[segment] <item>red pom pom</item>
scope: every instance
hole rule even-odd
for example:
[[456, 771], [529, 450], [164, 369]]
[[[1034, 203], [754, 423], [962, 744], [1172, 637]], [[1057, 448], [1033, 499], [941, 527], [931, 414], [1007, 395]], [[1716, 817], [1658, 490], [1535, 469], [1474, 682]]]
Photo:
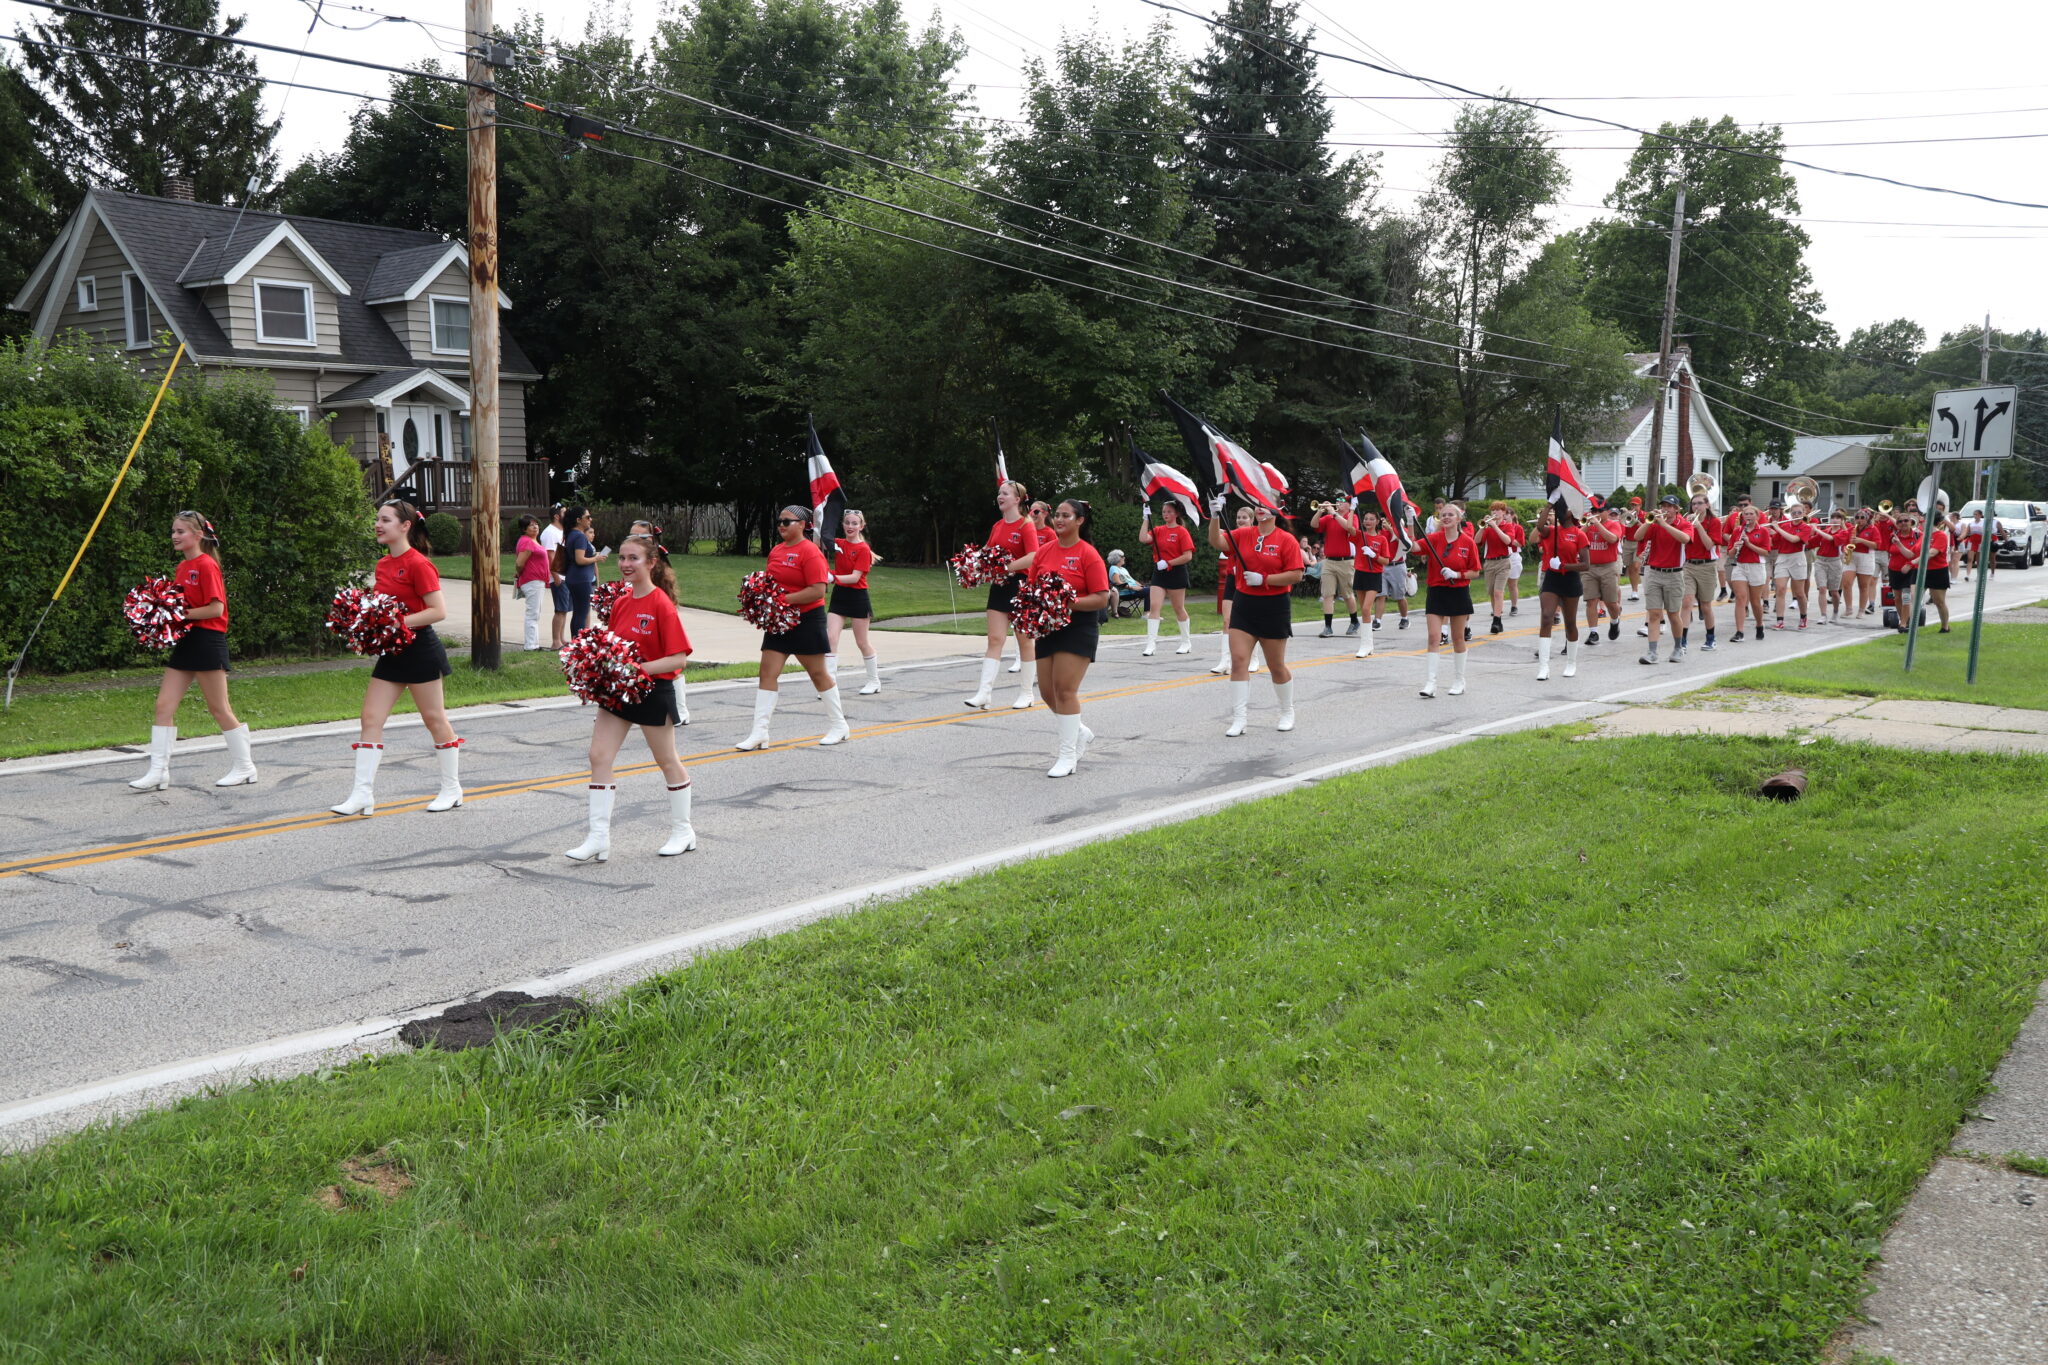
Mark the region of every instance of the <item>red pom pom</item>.
[[949, 562], [961, 586], [969, 588], [1000, 583], [1009, 576], [1008, 568], [1009, 554], [999, 546], [966, 544]]
[[794, 629], [801, 621], [801, 612], [788, 603], [780, 587], [766, 571], [757, 570], [744, 578], [738, 597], [741, 618], [768, 634], [782, 634]]
[[124, 600], [123, 613], [140, 646], [146, 649], [159, 650], [171, 648], [192, 625], [186, 618], [186, 605], [182, 589], [170, 578], [154, 574], [128, 592]]
[[568, 688], [586, 704], [597, 704], [617, 709], [643, 700], [652, 693], [656, 680], [642, 670], [643, 657], [637, 645], [604, 629], [589, 627], [574, 637], [560, 653]]
[[410, 646], [415, 641], [415, 633], [403, 620], [407, 614], [402, 603], [392, 597], [356, 588], [342, 588], [335, 596], [326, 620], [327, 629], [340, 636], [351, 652], [366, 655], [395, 654]]
[[1012, 626], [1018, 635], [1036, 640], [1065, 627], [1071, 622], [1074, 602], [1079, 594], [1065, 578], [1052, 574], [1030, 577], [1016, 592], [1012, 614]]
[[594, 588], [590, 605], [593, 616], [608, 623], [614, 606], [628, 590], [628, 585], [621, 580], [599, 584]]

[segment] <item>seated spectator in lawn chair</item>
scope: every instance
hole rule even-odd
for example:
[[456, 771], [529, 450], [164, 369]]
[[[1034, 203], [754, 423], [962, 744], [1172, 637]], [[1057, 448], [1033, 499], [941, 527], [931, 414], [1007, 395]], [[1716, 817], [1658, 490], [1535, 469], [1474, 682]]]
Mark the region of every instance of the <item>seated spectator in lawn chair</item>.
[[1107, 556], [1110, 584], [1116, 595], [1111, 608], [1115, 616], [1133, 615], [1142, 610], [1146, 602], [1147, 590], [1127, 569], [1125, 551], [1114, 548]]

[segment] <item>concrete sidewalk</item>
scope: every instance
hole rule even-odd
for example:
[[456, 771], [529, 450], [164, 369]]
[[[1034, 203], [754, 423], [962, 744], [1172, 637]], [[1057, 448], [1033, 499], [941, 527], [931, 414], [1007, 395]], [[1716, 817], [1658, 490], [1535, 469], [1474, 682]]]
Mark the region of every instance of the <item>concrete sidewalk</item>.
[[1921, 750], [2048, 754], [2048, 712], [1951, 702], [1815, 697], [1711, 689], [1684, 697], [1672, 705], [1629, 707], [1598, 719], [1595, 736], [1727, 734], [1731, 735], [1825, 737]]

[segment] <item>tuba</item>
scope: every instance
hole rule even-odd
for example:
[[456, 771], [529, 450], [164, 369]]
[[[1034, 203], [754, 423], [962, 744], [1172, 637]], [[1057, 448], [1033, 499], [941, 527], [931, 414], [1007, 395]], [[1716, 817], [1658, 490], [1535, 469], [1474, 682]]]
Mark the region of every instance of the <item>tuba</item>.
[[1718, 507], [1718, 487], [1714, 477], [1704, 472], [1699, 472], [1690, 477], [1686, 484], [1686, 491], [1689, 498], [1705, 498], [1711, 506]]
[[1792, 514], [1796, 506], [1798, 510], [1811, 513], [1818, 497], [1819, 489], [1816, 481], [1809, 477], [1801, 476], [1788, 482], [1785, 491], [1786, 511], [1788, 515]]

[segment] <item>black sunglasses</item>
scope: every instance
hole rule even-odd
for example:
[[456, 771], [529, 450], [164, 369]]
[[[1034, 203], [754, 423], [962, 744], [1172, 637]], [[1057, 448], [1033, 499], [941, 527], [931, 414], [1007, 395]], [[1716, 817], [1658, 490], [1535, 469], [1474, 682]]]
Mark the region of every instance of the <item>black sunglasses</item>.
[[792, 518], [780, 518], [777, 522], [778, 526], [796, 525], [803, 524], [800, 519]]

